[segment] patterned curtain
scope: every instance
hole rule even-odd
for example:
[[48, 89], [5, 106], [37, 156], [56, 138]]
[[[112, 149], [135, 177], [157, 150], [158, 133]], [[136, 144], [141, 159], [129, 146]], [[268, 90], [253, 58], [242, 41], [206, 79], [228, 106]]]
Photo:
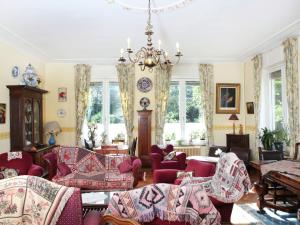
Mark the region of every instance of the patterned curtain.
[[200, 64], [199, 67], [201, 95], [201, 99], [203, 107], [204, 113], [204, 117], [207, 135], [207, 145], [209, 146], [213, 145], [214, 141], [213, 132], [213, 126], [214, 104], [214, 70], [213, 65], [209, 64]]
[[163, 133], [165, 121], [165, 117], [167, 109], [167, 105], [168, 101], [170, 84], [171, 80], [172, 66], [168, 66], [165, 70], [160, 67], [158, 65], [155, 69], [155, 100], [156, 104], [155, 111], [155, 140], [156, 144], [163, 144]]
[[128, 144], [132, 143], [133, 139], [134, 119], [134, 96], [135, 84], [134, 86], [135, 78], [135, 65], [133, 64], [119, 64], [116, 66], [117, 70], [119, 83], [120, 94], [122, 109], [126, 127]]
[[290, 153], [292, 157], [294, 154], [294, 147], [296, 142], [299, 141], [299, 98], [298, 67], [298, 43], [297, 38], [289, 38], [283, 42], [284, 50], [284, 58], [286, 74], [286, 92], [287, 96], [288, 114], [288, 121], [289, 135], [291, 142]]
[[81, 139], [82, 131], [82, 127], [84, 120], [88, 104], [88, 99], [90, 83], [90, 79], [91, 67], [90, 65], [82, 64], [79, 64], [75, 65], [75, 103], [76, 129], [76, 143], [77, 147], [82, 145]]
[[253, 64], [254, 78], [254, 113], [256, 129], [255, 130], [255, 149], [253, 157], [256, 159], [258, 159], [258, 148], [260, 145], [259, 132], [260, 134], [260, 110], [261, 95], [262, 75], [262, 55], [260, 54], [258, 55], [256, 55], [252, 60]]

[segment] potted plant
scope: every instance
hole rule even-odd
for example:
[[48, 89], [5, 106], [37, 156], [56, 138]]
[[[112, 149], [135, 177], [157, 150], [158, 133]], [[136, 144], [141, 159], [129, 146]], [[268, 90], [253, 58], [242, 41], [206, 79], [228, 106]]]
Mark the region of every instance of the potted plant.
[[271, 150], [273, 149], [274, 137], [274, 132], [269, 129], [266, 127], [264, 128], [262, 128], [262, 133], [259, 137], [263, 146], [264, 149], [267, 150]]
[[201, 131], [200, 134], [200, 145], [202, 146], [206, 145], [206, 132], [205, 131]]
[[92, 148], [96, 147], [95, 146], [96, 138], [97, 124], [95, 122], [92, 122], [88, 123], [88, 137], [92, 144]]
[[176, 137], [175, 133], [173, 132], [174, 133], [169, 134], [171, 133], [166, 134], [165, 137], [165, 143], [166, 145], [171, 143], [171, 141], [175, 141]]
[[286, 128], [280, 128], [275, 130], [274, 131], [274, 147], [275, 149], [283, 152], [284, 150], [284, 146], [289, 146], [290, 144], [290, 140], [288, 136], [288, 133]]

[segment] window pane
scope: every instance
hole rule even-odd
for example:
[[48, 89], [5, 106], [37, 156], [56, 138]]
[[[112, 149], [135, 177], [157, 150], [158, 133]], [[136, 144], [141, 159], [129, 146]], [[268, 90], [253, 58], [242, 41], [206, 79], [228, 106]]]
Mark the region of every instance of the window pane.
[[282, 85], [281, 72], [280, 70], [272, 73], [271, 74], [272, 81], [273, 99], [274, 105], [273, 110], [274, 108], [274, 113], [273, 113], [275, 125], [275, 129], [278, 129], [283, 128], [283, 116], [282, 97]]
[[110, 107], [110, 113], [109, 117], [110, 119], [110, 123], [113, 124], [124, 123], [123, 114], [121, 106], [119, 88], [119, 86], [117, 82], [110, 82], [109, 85]]
[[86, 117], [88, 123], [92, 122], [101, 123], [102, 123], [103, 107], [103, 86], [102, 82], [99, 82], [95, 83], [91, 83], [90, 86], [89, 99], [89, 103], [87, 112]]
[[199, 123], [202, 116], [202, 111], [200, 111], [201, 107], [200, 92], [200, 87], [199, 82], [186, 82], [186, 122], [189, 123]]
[[168, 104], [167, 108], [167, 112], [165, 122], [168, 123], [179, 123], [179, 83], [177, 82], [171, 82], [169, 94]]

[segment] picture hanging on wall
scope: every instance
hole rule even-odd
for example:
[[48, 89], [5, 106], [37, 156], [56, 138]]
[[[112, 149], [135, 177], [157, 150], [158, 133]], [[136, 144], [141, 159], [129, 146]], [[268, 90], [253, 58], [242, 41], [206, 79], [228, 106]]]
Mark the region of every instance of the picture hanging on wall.
[[65, 87], [62, 87], [58, 88], [58, 101], [61, 102], [66, 102], [67, 100], [67, 88]]
[[2, 103], [0, 103], [0, 124], [4, 124], [6, 121], [6, 104]]
[[239, 114], [240, 112], [240, 84], [236, 83], [217, 83], [216, 86], [216, 113], [219, 114]]
[[254, 103], [252, 102], [247, 102], [246, 104], [247, 110], [247, 114], [254, 114]]

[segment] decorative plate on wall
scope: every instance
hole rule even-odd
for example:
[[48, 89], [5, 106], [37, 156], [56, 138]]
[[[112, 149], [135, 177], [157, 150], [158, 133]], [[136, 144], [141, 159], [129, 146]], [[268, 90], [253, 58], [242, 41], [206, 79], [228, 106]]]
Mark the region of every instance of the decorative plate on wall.
[[140, 99], [140, 106], [143, 107], [143, 111], [144, 109], [145, 111], [150, 104], [150, 102], [149, 98], [145, 97], [144, 97]]
[[66, 113], [66, 111], [65, 110], [61, 108], [62, 109], [58, 109], [57, 112], [57, 116], [61, 118], [65, 117]]
[[137, 87], [139, 91], [144, 92], [149, 92], [152, 88], [152, 82], [150, 78], [146, 77], [144, 77], [140, 78], [137, 82]]

